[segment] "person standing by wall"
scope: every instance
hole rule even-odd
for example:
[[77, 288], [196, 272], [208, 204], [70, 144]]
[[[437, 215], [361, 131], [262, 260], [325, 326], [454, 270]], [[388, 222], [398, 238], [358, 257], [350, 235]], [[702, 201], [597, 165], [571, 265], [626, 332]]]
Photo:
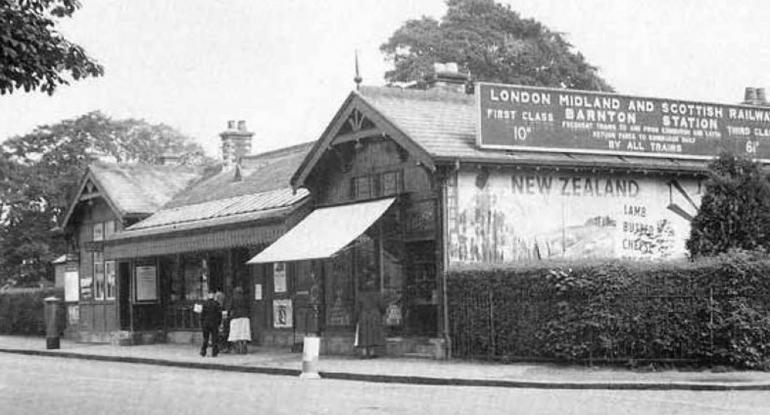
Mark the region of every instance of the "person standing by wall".
[[376, 357], [377, 347], [381, 347], [385, 345], [385, 338], [383, 324], [382, 325], [383, 316], [386, 306], [376, 286], [374, 273], [369, 273], [364, 284], [364, 290], [360, 292], [356, 302], [356, 315], [358, 316], [357, 331], [357, 346], [361, 351], [361, 358], [372, 358]]
[[234, 343], [236, 352], [240, 354], [247, 354], [247, 342], [251, 340], [251, 335], [249, 313], [249, 306], [247, 300], [241, 287], [236, 287], [232, 299], [228, 316], [230, 319], [230, 328], [228, 341]]
[[212, 357], [216, 357], [219, 351], [218, 336], [218, 332], [222, 316], [222, 309], [219, 303], [214, 298], [214, 294], [209, 292], [208, 298], [203, 304], [201, 312], [201, 325], [203, 337], [203, 343], [200, 352], [201, 357], [206, 357], [207, 349], [210, 339], [212, 346]]

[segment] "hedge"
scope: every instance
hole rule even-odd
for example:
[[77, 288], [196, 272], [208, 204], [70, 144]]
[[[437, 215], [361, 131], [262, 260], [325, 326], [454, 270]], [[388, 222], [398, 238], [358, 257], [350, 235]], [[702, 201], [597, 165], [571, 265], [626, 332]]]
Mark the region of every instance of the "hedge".
[[454, 357], [511, 360], [552, 360], [568, 362], [620, 362], [634, 365], [649, 361], [770, 369], [770, 259], [759, 254], [733, 253], [710, 259], [678, 263], [614, 262], [569, 264], [563, 263], [544, 263], [516, 267], [510, 266], [455, 269], [448, 271], [448, 303], [450, 335]]
[[[45, 335], [44, 309], [44, 298], [51, 296], [55, 296], [61, 299], [63, 298], [63, 290], [59, 288], [49, 288], [47, 289], [34, 289], [4, 292], [0, 294], [0, 334], [7, 334], [30, 335]], [[64, 319], [63, 312], [59, 316]]]

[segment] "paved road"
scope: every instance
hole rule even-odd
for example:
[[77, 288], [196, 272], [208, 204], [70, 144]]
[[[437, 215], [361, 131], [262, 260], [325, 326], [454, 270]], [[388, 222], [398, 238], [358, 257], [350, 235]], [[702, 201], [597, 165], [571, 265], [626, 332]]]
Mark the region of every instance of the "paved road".
[[460, 387], [417, 386], [324, 380], [306, 381], [288, 377], [162, 367], [157, 366], [0, 354], [0, 413], [5, 415], [28, 414], [282, 414], [522, 414], [770, 414], [770, 392], [737, 392], [577, 391]]

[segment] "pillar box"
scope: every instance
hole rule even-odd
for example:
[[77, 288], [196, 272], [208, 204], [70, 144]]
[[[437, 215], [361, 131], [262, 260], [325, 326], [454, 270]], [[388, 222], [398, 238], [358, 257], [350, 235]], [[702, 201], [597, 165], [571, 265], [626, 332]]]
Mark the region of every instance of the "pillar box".
[[62, 312], [60, 299], [55, 296], [44, 298], [44, 318], [46, 329], [46, 349], [60, 349], [60, 334], [61, 330], [60, 323], [60, 315]]

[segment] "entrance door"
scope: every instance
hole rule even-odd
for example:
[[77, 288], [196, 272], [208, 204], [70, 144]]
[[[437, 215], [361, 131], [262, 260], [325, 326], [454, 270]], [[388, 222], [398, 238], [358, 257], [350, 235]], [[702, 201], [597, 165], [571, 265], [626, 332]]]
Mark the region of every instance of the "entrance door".
[[119, 324], [120, 330], [131, 330], [131, 308], [130, 295], [131, 294], [130, 285], [131, 275], [130, 262], [119, 262], [118, 267], [118, 302]]

